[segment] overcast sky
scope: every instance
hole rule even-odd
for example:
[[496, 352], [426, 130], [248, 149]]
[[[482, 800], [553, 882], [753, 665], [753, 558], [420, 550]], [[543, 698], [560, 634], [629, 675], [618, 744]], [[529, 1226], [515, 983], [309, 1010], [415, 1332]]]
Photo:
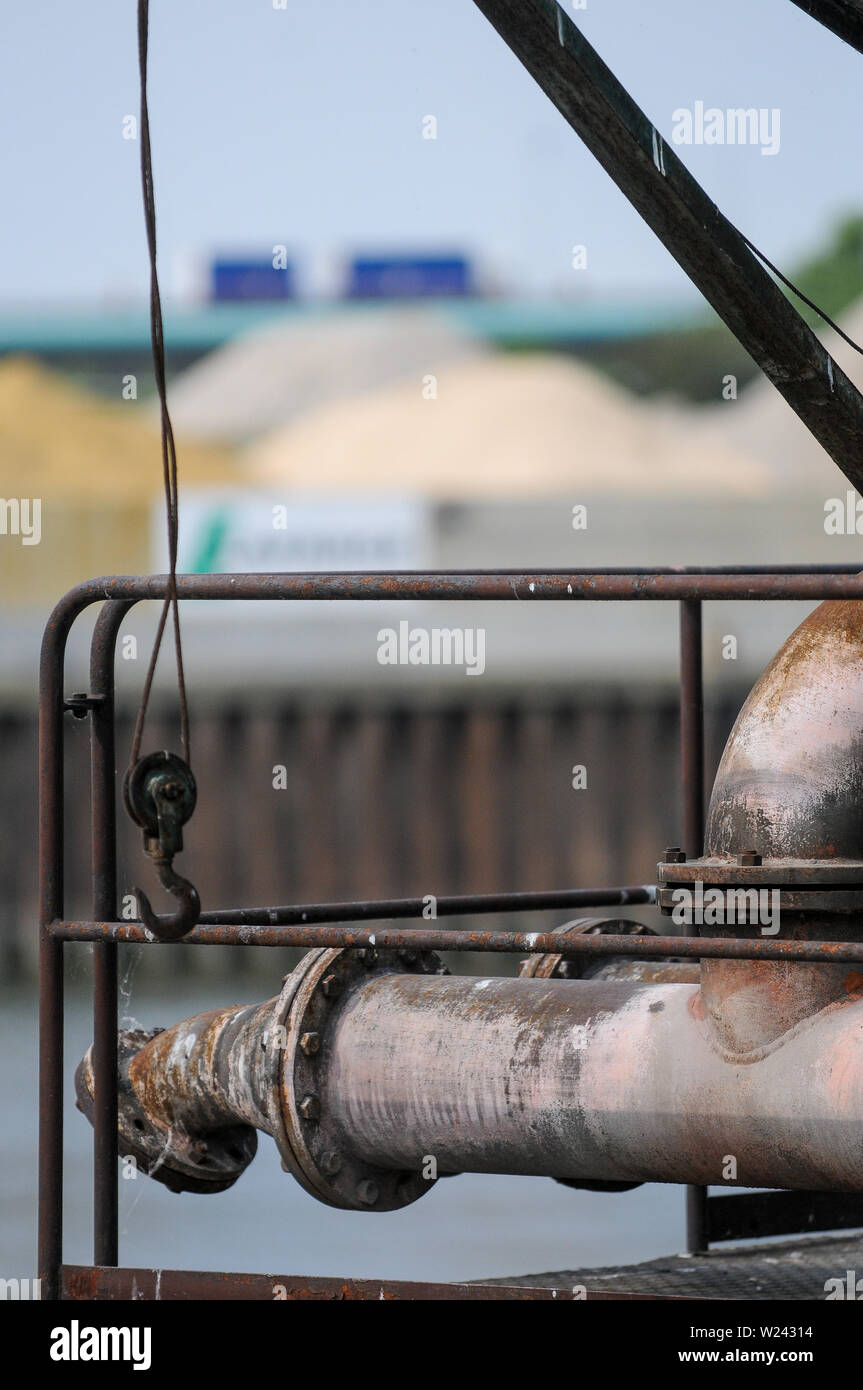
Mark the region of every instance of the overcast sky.
[[[685, 278], [470, 0], [287, 0], [287, 9], [273, 9], [273, 0], [151, 0], [151, 106], [162, 275], [168, 292], [186, 284], [189, 267], [218, 249], [268, 255], [273, 244], [286, 244], [313, 285], [340, 254], [355, 249], [442, 247], [467, 250], [498, 281], [518, 292], [671, 297], [687, 292]], [[863, 206], [863, 58], [785, 0], [591, 0], [572, 17], [668, 140], [675, 108], [695, 106], [778, 108], [782, 116], [779, 154], [765, 157], [758, 147], [695, 146], [677, 150], [721, 207], [770, 257], [786, 265], [816, 245], [839, 212]], [[140, 299], [147, 283], [136, 142], [123, 139], [123, 118], [138, 111], [135, 0], [30, 0], [3, 6], [0, 54], [1, 302], [125, 302]], [[588, 270], [570, 269], [574, 243], [588, 247]], [[437, 117], [438, 139], [422, 139], [423, 116]]]

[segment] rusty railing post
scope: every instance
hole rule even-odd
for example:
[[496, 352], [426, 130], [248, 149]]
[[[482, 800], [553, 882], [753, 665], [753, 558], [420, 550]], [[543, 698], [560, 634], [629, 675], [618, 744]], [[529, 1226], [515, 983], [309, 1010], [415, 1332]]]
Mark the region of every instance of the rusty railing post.
[[[132, 603], [110, 599], [103, 606], [93, 632], [90, 661], [90, 693], [96, 702], [91, 710], [92, 894], [94, 913], [108, 921], [115, 920], [117, 909], [116, 820], [116, 766], [114, 712], [114, 660], [118, 630]], [[94, 944], [93, 987], [95, 1104], [94, 1113], [94, 1263], [99, 1266], [115, 1266], [118, 1262], [117, 1030], [117, 943], [107, 941]]]
[[[704, 825], [704, 740], [702, 608], [700, 600], [684, 599], [680, 605], [680, 715], [683, 846], [688, 857], [699, 857], [703, 851]], [[709, 1244], [707, 1188], [698, 1186], [686, 1186], [686, 1248], [691, 1253], [706, 1250]], [[686, 928], [686, 935], [698, 936], [698, 927], [693, 923]]]

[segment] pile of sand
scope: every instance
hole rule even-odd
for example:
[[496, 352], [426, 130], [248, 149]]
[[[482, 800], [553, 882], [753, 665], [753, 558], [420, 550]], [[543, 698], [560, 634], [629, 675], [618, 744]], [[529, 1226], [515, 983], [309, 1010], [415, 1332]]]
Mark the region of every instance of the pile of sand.
[[441, 308], [395, 306], [387, 307], [340, 309], [317, 317], [301, 316], [245, 334], [216, 350], [182, 374], [171, 386], [170, 405], [175, 427], [201, 439], [246, 442], [287, 423], [305, 412], [353, 395], [438, 371], [442, 366], [484, 353], [484, 345], [459, 326]]
[[[134, 401], [105, 402], [30, 359], [9, 357], [0, 361], [0, 499], [27, 500], [26, 526], [4, 514], [6, 534], [0, 535], [0, 607], [52, 605], [64, 591], [84, 578], [109, 573], [145, 572], [151, 568], [151, 512], [163, 489], [160, 439], [146, 406]], [[184, 484], [230, 484], [238, 479], [236, 467], [227, 451], [177, 440], [182, 494]], [[38, 534], [30, 530], [38, 503]], [[36, 537], [37, 543], [20, 539], [25, 535]]]
[[759, 494], [770, 490], [769, 472], [716, 436], [693, 443], [693, 426], [685, 412], [638, 400], [576, 360], [545, 354], [525, 356], [489, 355], [449, 366], [437, 374], [436, 397], [429, 398], [429, 384], [419, 372], [411, 382], [328, 404], [250, 445], [244, 456], [250, 477], [299, 490], [328, 492], [393, 491], [444, 498], [534, 496], [579, 492], [620, 492], [623, 505], [630, 495], [675, 490], [695, 494], [720, 493]]
[[[146, 502], [162, 490], [161, 442], [148, 408], [137, 401], [108, 402], [79, 388], [59, 374], [26, 357], [8, 357], [0, 361], [0, 497], [41, 497], [46, 506], [52, 501], [114, 503]], [[237, 478], [236, 466], [229, 451], [177, 439], [181, 483], [229, 483]]]

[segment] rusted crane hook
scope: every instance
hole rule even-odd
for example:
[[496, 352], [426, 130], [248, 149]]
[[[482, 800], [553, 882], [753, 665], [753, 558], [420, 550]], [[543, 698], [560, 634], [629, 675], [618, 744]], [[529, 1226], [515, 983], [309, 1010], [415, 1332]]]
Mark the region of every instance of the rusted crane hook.
[[170, 860], [153, 859], [159, 883], [181, 904], [179, 909], [173, 916], [154, 914], [146, 894], [136, 886], [135, 891], [140, 919], [151, 933], [164, 941], [176, 941], [185, 936], [196, 924], [200, 916], [201, 906], [198, 892], [188, 880], [175, 873]]
[[139, 888], [135, 889], [141, 921], [152, 934], [162, 941], [181, 940], [198, 923], [201, 907], [198, 892], [190, 882], [173, 870], [173, 858], [183, 847], [182, 826], [190, 817], [196, 805], [196, 785], [190, 767], [178, 756], [163, 750], [141, 758], [127, 773], [124, 785], [124, 801], [130, 817], [142, 828], [145, 852], [152, 858], [159, 882], [181, 905], [174, 915], [156, 915], [147, 897]]

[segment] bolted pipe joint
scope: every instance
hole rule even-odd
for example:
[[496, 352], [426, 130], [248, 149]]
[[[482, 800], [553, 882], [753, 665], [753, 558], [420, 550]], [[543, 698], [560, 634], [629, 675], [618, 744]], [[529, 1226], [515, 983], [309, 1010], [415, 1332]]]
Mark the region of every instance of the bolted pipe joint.
[[[438, 1173], [435, 1165], [390, 1166], [367, 1163], [350, 1150], [329, 1100], [330, 1053], [336, 1016], [356, 987], [377, 975], [447, 974], [438, 957], [428, 952], [364, 950], [311, 950], [285, 980], [281, 994], [261, 1005], [239, 1006], [204, 1013], [166, 1029], [120, 1031], [119, 1040], [118, 1127], [120, 1156], [133, 1158], [141, 1170], [176, 1192], [216, 1193], [226, 1190], [242, 1175], [257, 1150], [257, 1129], [273, 1136], [284, 1166], [310, 1194], [329, 1205], [354, 1210], [394, 1211], [414, 1201], [431, 1187]], [[76, 1071], [77, 1107], [93, 1122], [94, 1071], [91, 1047]]]

